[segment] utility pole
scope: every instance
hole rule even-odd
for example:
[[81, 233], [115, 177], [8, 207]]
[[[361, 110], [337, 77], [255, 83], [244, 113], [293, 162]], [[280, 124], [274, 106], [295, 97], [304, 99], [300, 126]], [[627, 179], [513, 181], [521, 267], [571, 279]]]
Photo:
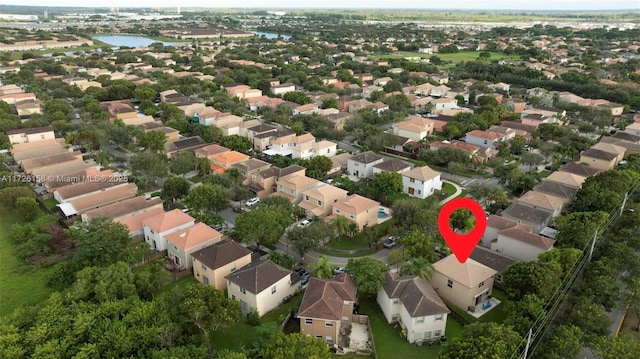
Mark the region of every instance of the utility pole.
[[624, 195], [623, 199], [622, 204], [620, 208], [620, 211], [619, 216], [621, 216], [623, 214], [626, 204], [628, 197], [628, 192]]

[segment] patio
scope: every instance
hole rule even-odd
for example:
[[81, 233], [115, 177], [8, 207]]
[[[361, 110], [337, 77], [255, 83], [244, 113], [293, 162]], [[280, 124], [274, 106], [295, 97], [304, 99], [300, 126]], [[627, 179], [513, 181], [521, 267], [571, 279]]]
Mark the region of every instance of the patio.
[[370, 348], [370, 337], [367, 325], [368, 324], [352, 323], [351, 332], [349, 338], [349, 344], [348, 349], [357, 351], [360, 350], [365, 350]]
[[473, 311], [467, 311], [468, 314], [476, 318], [479, 318], [493, 309], [499, 304], [501, 303], [501, 301], [494, 297], [492, 297], [488, 299], [483, 301], [477, 305], [475, 306]]

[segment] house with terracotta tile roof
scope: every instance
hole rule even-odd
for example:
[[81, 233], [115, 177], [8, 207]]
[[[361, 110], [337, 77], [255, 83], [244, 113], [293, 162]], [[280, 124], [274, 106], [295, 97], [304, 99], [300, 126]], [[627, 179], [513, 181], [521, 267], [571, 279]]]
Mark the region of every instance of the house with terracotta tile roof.
[[221, 241], [192, 253], [194, 278], [202, 284], [211, 286], [219, 290], [227, 290], [227, 281], [225, 277], [239, 269], [251, 263], [252, 252], [231, 239]]
[[320, 217], [322, 218], [330, 214], [332, 209], [332, 204], [347, 197], [348, 191], [342, 189], [331, 185], [325, 184], [302, 192], [301, 200], [296, 206], [304, 210], [306, 217], [310, 218], [315, 217]]
[[251, 157], [245, 154], [235, 151], [227, 151], [210, 156], [209, 159], [211, 163], [211, 170], [216, 173], [221, 174], [223, 173], [233, 165], [247, 160]]
[[533, 228], [530, 226], [525, 224], [521, 224], [516, 221], [511, 220], [500, 216], [495, 215], [491, 215], [487, 220], [487, 226], [485, 232], [482, 237], [479, 244], [487, 248], [491, 248], [491, 243], [496, 240], [500, 231], [505, 229], [516, 228], [527, 231], [531, 232]]
[[569, 202], [569, 200], [565, 198], [558, 197], [551, 195], [539, 192], [533, 190], [525, 193], [524, 195], [517, 199], [517, 203], [536, 209], [540, 209], [548, 212], [554, 217], [560, 215], [562, 210], [563, 206]]
[[356, 301], [357, 288], [353, 279], [349, 274], [343, 273], [335, 276], [331, 279], [322, 279], [311, 276], [298, 311], [298, 316], [300, 320], [300, 332], [324, 340], [327, 344], [342, 343], [345, 330], [352, 327], [354, 305]]
[[548, 211], [539, 208], [535, 208], [517, 201], [501, 212], [501, 217], [514, 221], [518, 223], [525, 224], [532, 227], [532, 233], [539, 233], [550, 223], [554, 216]]
[[559, 171], [555, 171], [545, 178], [545, 181], [553, 182], [561, 184], [572, 187], [578, 189], [582, 186], [587, 177], [581, 176], [571, 173]]
[[500, 133], [478, 130], [474, 130], [466, 133], [465, 140], [466, 143], [482, 147], [489, 147], [496, 150], [500, 142], [505, 141], [506, 135]]
[[453, 254], [433, 264], [433, 271], [432, 276], [429, 282], [439, 297], [451, 304], [466, 311], [471, 307], [481, 304], [491, 297], [495, 275], [497, 271], [479, 263], [472, 259], [467, 259], [466, 263], [460, 263]]
[[111, 121], [118, 119], [123, 120], [137, 117], [137, 112], [129, 100], [117, 100], [113, 101], [104, 101], [99, 103], [102, 109], [109, 113]]
[[450, 311], [427, 281], [417, 276], [401, 276], [397, 273], [387, 272], [385, 276], [385, 282], [377, 294], [377, 301], [388, 323], [398, 323], [406, 333], [406, 339], [411, 343], [421, 340], [438, 340], [445, 335], [447, 318]]
[[414, 168], [402, 174], [403, 192], [413, 197], [424, 199], [435, 193], [436, 190], [440, 191], [442, 188], [441, 173], [433, 170], [427, 166], [423, 166]]
[[617, 155], [616, 160], [616, 165], [621, 161], [622, 161], [625, 156], [626, 152], [626, 150], [624, 147], [609, 143], [600, 142], [590, 147], [592, 148], [590, 149], [595, 149], [603, 151]]
[[195, 225], [164, 235], [167, 242], [167, 255], [169, 259], [173, 261], [176, 266], [180, 268], [188, 269], [192, 269], [192, 253], [212, 245], [222, 240], [222, 234], [203, 223], [196, 223]]
[[332, 217], [342, 216], [347, 218], [349, 221], [358, 225], [359, 230], [361, 230], [365, 227], [372, 226], [377, 224], [377, 216], [380, 203], [365, 197], [355, 194], [342, 199], [340, 199], [332, 204]]
[[11, 130], [6, 132], [6, 134], [9, 138], [9, 142], [12, 144], [18, 144], [32, 142], [36, 142], [46, 140], [55, 140], [55, 136], [53, 128], [50, 125], [45, 127], [30, 128]]
[[541, 253], [552, 250], [555, 242], [555, 240], [514, 227], [505, 229], [499, 231], [497, 239], [491, 243], [491, 250], [498, 252], [509, 257], [527, 262], [535, 261]]
[[193, 226], [195, 223], [195, 219], [187, 214], [178, 209], [172, 210], [143, 220], [143, 229], [145, 240], [153, 250], [159, 251], [163, 251], [167, 249], [167, 241], [164, 237], [174, 232]]
[[301, 290], [301, 279], [297, 273], [282, 267], [269, 260], [255, 260], [249, 264], [233, 272], [226, 276], [228, 297], [232, 299], [240, 302], [243, 313], [249, 313], [253, 310], [257, 311], [260, 316], [263, 316], [283, 303], [285, 298], [289, 298]]
[[196, 149], [194, 152], [194, 154], [197, 159], [204, 158], [208, 158], [211, 156], [231, 151], [228, 148], [221, 146], [217, 144], [212, 144]]
[[[126, 226], [129, 232], [130, 237], [135, 238], [142, 237], [144, 233], [143, 230], [143, 221], [147, 219], [161, 214], [165, 212], [165, 211], [160, 200], [159, 206], [152, 206], [140, 211], [132, 212], [136, 214], [129, 214], [128, 216], [116, 219], [114, 219], [114, 222], [120, 223]], [[133, 197], [136, 198], [142, 198], [140, 197]], [[116, 203], [116, 205], [120, 203]]]
[[615, 168], [619, 161], [618, 154], [605, 151], [598, 149], [590, 148], [580, 153], [580, 157], [579, 162], [587, 165], [594, 168], [604, 171], [610, 170]]
[[257, 197], [261, 199], [265, 198], [269, 195], [276, 192], [277, 188], [276, 181], [282, 177], [297, 175], [304, 176], [306, 171], [304, 167], [296, 165], [292, 165], [284, 168], [280, 168], [273, 166], [250, 176], [250, 182], [247, 186], [250, 191]]
[[297, 205], [302, 199], [303, 192], [325, 185], [324, 183], [304, 175], [293, 174], [293, 175], [282, 177], [276, 180], [276, 191], [274, 195], [282, 196], [291, 201], [293, 205]]
[[415, 141], [419, 141], [433, 134], [434, 130], [434, 121], [429, 119], [418, 116], [414, 116], [407, 120], [393, 124], [392, 127], [394, 134], [399, 136], [404, 137], [411, 139]]

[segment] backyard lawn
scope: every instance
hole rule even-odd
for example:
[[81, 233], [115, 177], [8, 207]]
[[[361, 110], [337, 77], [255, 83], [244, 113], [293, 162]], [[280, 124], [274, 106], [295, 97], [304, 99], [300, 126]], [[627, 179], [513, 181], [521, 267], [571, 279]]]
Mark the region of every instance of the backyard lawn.
[[0, 317], [9, 314], [17, 307], [21, 305], [34, 305], [46, 299], [53, 290], [46, 286], [47, 278], [52, 268], [35, 268], [21, 263], [13, 254], [14, 249], [8, 237], [12, 224], [19, 222], [18, 217], [13, 213], [9, 213], [3, 212], [0, 216]]
[[[372, 301], [361, 301], [360, 313], [369, 317], [373, 333], [373, 337], [377, 353], [379, 359], [396, 358], [401, 357], [404, 359], [425, 359], [436, 358], [441, 348], [439, 345], [418, 347], [409, 343], [400, 336], [400, 327], [396, 325], [388, 324], [382, 312], [376, 303]], [[462, 325], [449, 316], [447, 321], [446, 338], [450, 340], [461, 335], [462, 331]]]
[[444, 182], [442, 185], [442, 192], [446, 194], [446, 197], [448, 197], [452, 195], [456, 192], [456, 188], [452, 185], [449, 183]]
[[[252, 347], [256, 327], [250, 325], [243, 321], [238, 323], [232, 327], [227, 328], [217, 331], [211, 335], [212, 344], [217, 350], [224, 349], [237, 350], [248, 349]], [[289, 302], [281, 305], [261, 318], [261, 324], [276, 322], [279, 326], [290, 311], [298, 309], [302, 300], [302, 293], [291, 299]]]

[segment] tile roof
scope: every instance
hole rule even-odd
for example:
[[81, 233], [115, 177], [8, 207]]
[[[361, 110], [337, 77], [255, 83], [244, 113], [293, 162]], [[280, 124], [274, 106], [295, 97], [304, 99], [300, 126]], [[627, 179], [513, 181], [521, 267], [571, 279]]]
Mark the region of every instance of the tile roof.
[[507, 216], [523, 221], [540, 225], [547, 224], [551, 217], [551, 214], [543, 210], [533, 208], [519, 203], [515, 203], [510, 206], [502, 212], [502, 216]]
[[99, 192], [84, 196], [74, 198], [69, 201], [73, 206], [75, 210], [79, 213], [103, 206], [119, 201], [134, 197], [136, 195], [138, 188], [134, 183], [128, 183], [126, 184], [109, 188]]
[[43, 127], [39, 127], [27, 128], [12, 130], [6, 132], [7, 135], [20, 134], [22, 133], [27, 134], [34, 134], [46, 132], [52, 132], [53, 128], [50, 126], [47, 126]]
[[578, 188], [561, 183], [551, 181], [545, 179], [540, 183], [533, 188], [536, 191], [552, 195], [569, 199], [573, 199]]
[[187, 250], [203, 244], [212, 240], [219, 240], [222, 238], [222, 234], [203, 223], [197, 223], [194, 225], [189, 227], [172, 233], [165, 236], [165, 238], [168, 242], [172, 243], [182, 250]]
[[469, 257], [470, 258], [484, 265], [497, 271], [498, 274], [502, 274], [510, 265], [516, 262], [516, 260], [503, 255], [498, 252], [485, 248], [481, 246], [476, 246], [476, 247]]
[[187, 214], [178, 209], [174, 209], [174, 210], [167, 212], [161, 214], [150, 218], [143, 221], [144, 225], [152, 229], [154, 232], [161, 233], [174, 228], [185, 224], [190, 222], [194, 222], [196, 220]]
[[296, 273], [281, 267], [269, 260], [257, 260], [242, 268], [230, 274], [226, 277], [229, 281], [236, 284], [254, 294], [258, 294], [270, 287], [282, 279], [287, 276], [291, 277], [292, 282], [296, 282], [301, 279]]
[[526, 193], [517, 200], [520, 203], [524, 203], [528, 204], [553, 211], [560, 209], [564, 204], [568, 202], [568, 199], [555, 196], [532, 190]]
[[545, 178], [545, 181], [549, 181], [554, 182], [576, 188], [580, 188], [586, 179], [586, 177], [577, 175], [572, 173], [557, 171], [555, 171]]
[[58, 164], [82, 159], [82, 155], [80, 151], [74, 152], [63, 152], [35, 158], [27, 159], [23, 160], [21, 163], [22, 168], [24, 169], [26, 173], [30, 173], [33, 170], [39, 168]]
[[370, 199], [356, 194], [350, 196], [339, 200], [332, 205], [335, 207], [347, 207], [353, 209], [353, 213], [357, 214], [361, 213], [366, 210], [375, 207], [379, 207], [380, 203], [376, 201]]
[[139, 196], [105, 206], [86, 212], [83, 216], [89, 219], [100, 217], [114, 218], [139, 211], [163, 202], [160, 198], [156, 198], [147, 200], [143, 197]]
[[498, 133], [479, 130], [474, 130], [466, 133], [466, 136], [469, 136], [482, 138], [492, 140], [497, 140], [505, 137], [503, 136], [505, 135]]
[[616, 154], [592, 148], [582, 151], [581, 156], [582, 156], [609, 161], [616, 159], [617, 155]]
[[230, 240], [224, 240], [213, 245], [192, 253], [192, 257], [204, 264], [209, 268], [214, 270], [224, 266], [246, 256], [251, 255], [251, 251], [234, 241], [229, 239]]
[[297, 316], [302, 317], [316, 318], [330, 320], [341, 320], [344, 301], [350, 301], [352, 302], [356, 300], [356, 284], [349, 274], [344, 273], [335, 276], [333, 279], [323, 279], [311, 277], [305, 292]]
[[421, 167], [417, 167], [410, 170], [402, 174], [404, 176], [422, 181], [428, 181], [442, 174], [437, 171], [433, 170], [427, 166], [423, 166]]
[[594, 175], [602, 171], [598, 169], [580, 164], [575, 162], [570, 162], [563, 165], [559, 168], [559, 171], [564, 172], [572, 173], [581, 176], [586, 177]]
[[374, 169], [375, 168], [385, 171], [392, 172], [399, 172], [411, 167], [411, 165], [404, 162], [404, 161], [394, 158], [390, 158], [392, 159], [387, 159], [385, 160], [381, 163], [374, 165]]
[[199, 154], [202, 156], [206, 157], [226, 152], [230, 151], [228, 148], [221, 146], [217, 144], [210, 144], [212, 145], [205, 146], [195, 150], [195, 153]]
[[475, 288], [479, 283], [488, 279], [498, 272], [472, 259], [467, 259], [466, 263], [460, 263], [453, 254], [433, 264], [433, 269], [447, 277], [463, 285], [468, 288]]
[[125, 225], [128, 229], [130, 234], [139, 232], [143, 230], [143, 221], [148, 218], [164, 213], [164, 208], [154, 208], [149, 210], [124, 218], [116, 220], [114, 221]]
[[400, 276], [396, 273], [387, 272], [383, 289], [390, 299], [399, 299], [411, 317], [431, 316], [432, 315], [450, 313], [450, 311], [428, 282], [417, 276]]
[[491, 215], [487, 221], [487, 227], [493, 228], [499, 231], [506, 229], [515, 227], [520, 225], [522, 229], [532, 231], [531, 227], [527, 225], [521, 224], [512, 220], [495, 215]]
[[535, 234], [517, 229], [518, 228], [510, 228], [499, 231], [499, 236], [503, 236], [540, 248], [544, 250], [548, 250], [552, 248], [555, 242], [555, 240]]
[[378, 155], [373, 152], [369, 151], [356, 155], [352, 156], [349, 160], [367, 164], [370, 163], [382, 160], [384, 157]]

